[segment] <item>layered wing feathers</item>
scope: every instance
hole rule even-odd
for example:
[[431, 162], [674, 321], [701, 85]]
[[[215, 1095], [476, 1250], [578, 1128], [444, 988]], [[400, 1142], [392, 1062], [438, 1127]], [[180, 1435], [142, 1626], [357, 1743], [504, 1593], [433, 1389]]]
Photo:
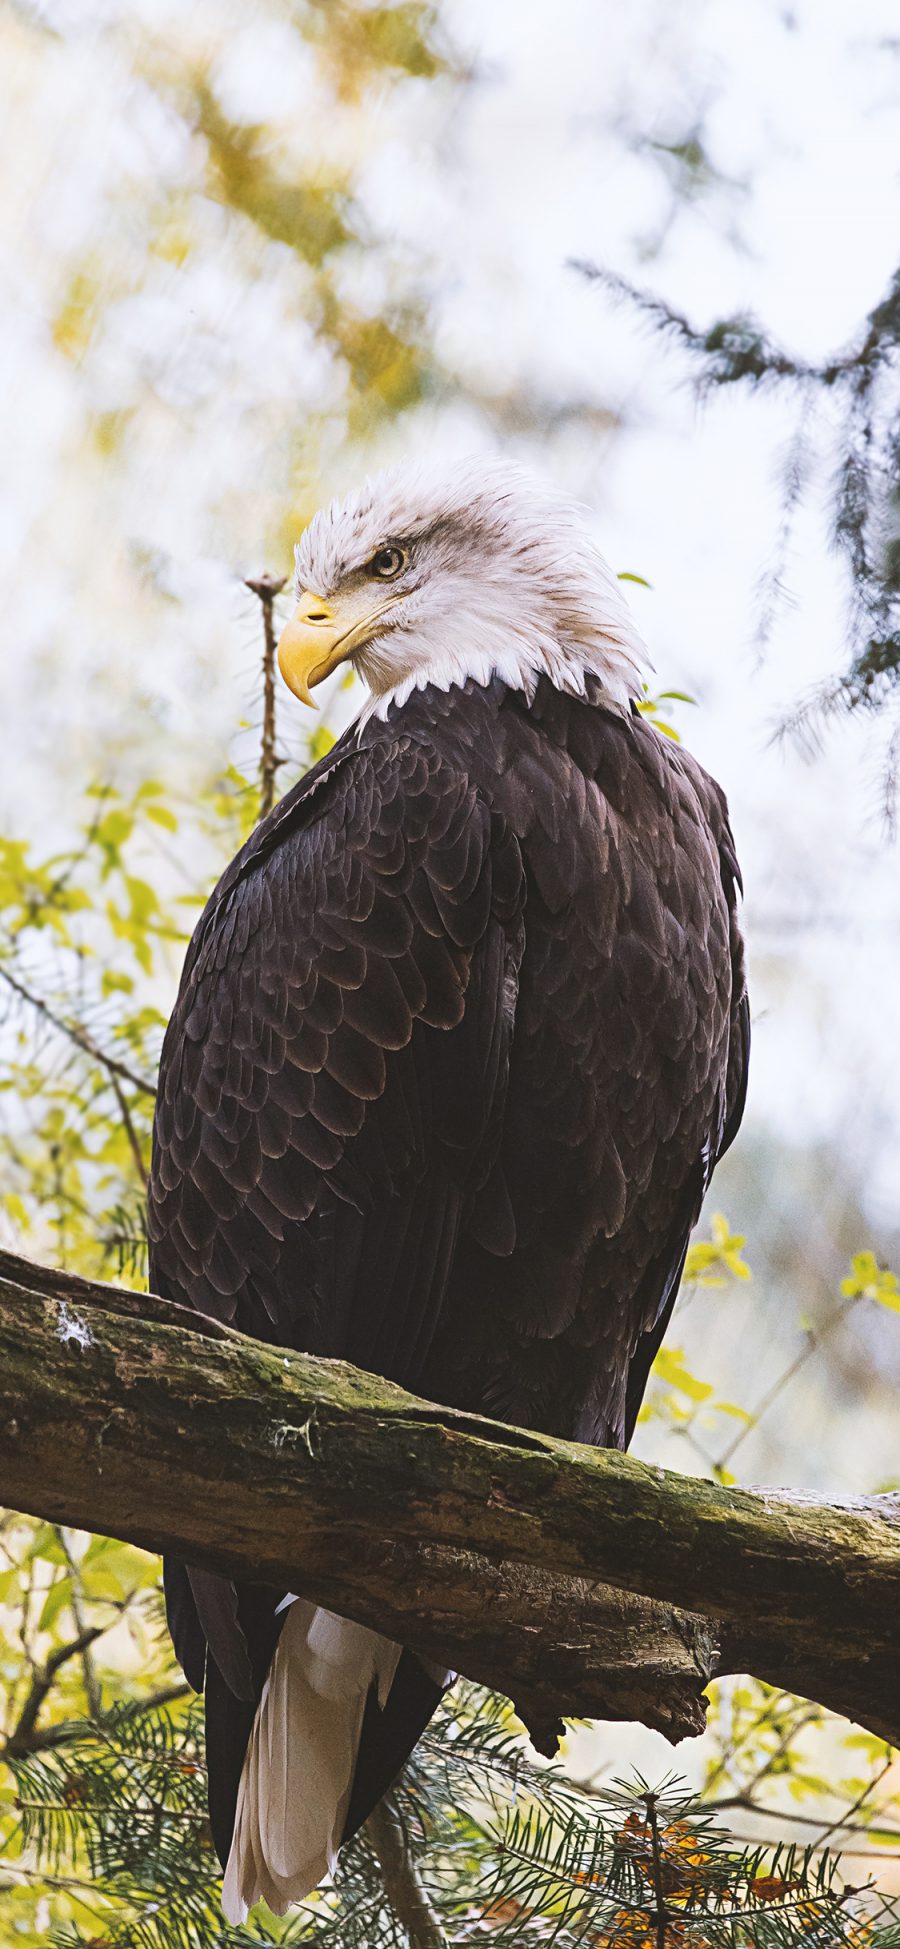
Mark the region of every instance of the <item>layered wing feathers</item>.
[[[340, 1353], [403, 1379], [411, 1376], [428, 1327], [418, 1316], [410, 1338], [410, 1306], [439, 1311], [462, 1207], [489, 1166], [488, 1141], [506, 1078], [523, 893], [519, 846], [470, 781], [418, 739], [399, 736], [374, 750], [347, 750], [314, 791], [300, 789], [293, 818], [280, 807], [271, 844], [263, 836], [217, 891], [197, 933], [163, 1051], [149, 1214], [154, 1276], [174, 1296], [264, 1336], [315, 1351]], [[366, 1262], [365, 1306], [358, 1305], [357, 1272]]]
[[[723, 797], [701, 768], [638, 721], [559, 693], [546, 681], [529, 701], [497, 684], [415, 695], [396, 719], [347, 736], [260, 827], [224, 875], [193, 937], [161, 1061], [149, 1203], [152, 1283], [162, 1292], [275, 1342], [348, 1359], [430, 1396], [566, 1435], [625, 1445], [672, 1306], [688, 1241], [713, 1165], [738, 1129], [746, 1083], [748, 1020], [735, 901], [736, 862]], [[276, 1593], [166, 1564], [167, 1604], [177, 1651], [194, 1684], [206, 1667], [212, 1819], [223, 1861], [230, 1842], [243, 1754], [282, 1617]], [[409, 1713], [406, 1683], [391, 1738], [366, 1740], [355, 1826], [432, 1709], [432, 1696]]]

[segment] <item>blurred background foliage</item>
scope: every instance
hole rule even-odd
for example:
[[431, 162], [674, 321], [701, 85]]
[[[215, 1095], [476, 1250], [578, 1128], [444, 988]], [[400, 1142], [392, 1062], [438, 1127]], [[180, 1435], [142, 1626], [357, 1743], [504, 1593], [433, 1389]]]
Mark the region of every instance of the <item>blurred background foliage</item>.
[[[469, 0], [377, 6], [354, 0], [3, 0], [0, 45], [8, 108], [0, 132], [0, 261], [11, 296], [1, 327], [12, 379], [1, 405], [9, 489], [1, 514], [6, 698], [0, 816], [0, 1206], [4, 1244], [91, 1274], [143, 1280], [143, 1199], [156, 1060], [184, 946], [208, 889], [262, 803], [262, 616], [245, 576], [287, 574], [296, 535], [323, 495], [401, 451], [505, 445], [545, 466], [597, 507], [669, 689], [646, 700], [662, 731], [683, 733], [728, 786], [748, 876], [758, 1081], [743, 1139], [717, 1180], [682, 1297], [644, 1405], [637, 1452], [691, 1472], [852, 1492], [896, 1483], [900, 1241], [892, 1196], [898, 1132], [886, 1032], [896, 962], [886, 894], [897, 868], [870, 820], [892, 761], [890, 656], [869, 654], [895, 632], [895, 303], [876, 311], [895, 269], [877, 193], [878, 117], [897, 82], [886, 11], [868, 0], [850, 25], [755, 0], [752, 27], [725, 4], [607, 7], [497, 3], [489, 23]], [[715, 1686], [707, 1735], [677, 1750], [638, 1728], [572, 1728], [559, 1783], [534, 1770], [505, 1707], [464, 1694], [409, 1776], [396, 1807], [405, 1856], [448, 1938], [657, 1945], [661, 1901], [669, 1944], [892, 1943], [900, 1841], [900, 1764], [879, 1741], [749, 1679]], [[0, 1653], [6, 1769], [0, 1772], [0, 1942], [169, 1945], [220, 1940], [196, 1720], [166, 1645], [153, 1558], [9, 1514], [0, 1525]], [[288, 1927], [259, 1922], [246, 1939], [403, 1943], [385, 1836], [354, 1849], [336, 1896]], [[853, 705], [855, 679], [886, 722], [873, 797], [857, 732], [812, 772], [766, 754], [765, 733], [804, 687]], [[286, 700], [276, 722], [278, 790], [325, 750], [356, 701], [336, 683], [313, 726]], [[809, 208], [835, 263], [827, 302], [807, 264], [804, 310], [783, 267], [802, 239], [772, 208], [813, 180]], [[701, 428], [685, 404], [684, 371], [717, 360], [721, 402]], [[855, 140], [868, 196], [819, 183], [842, 136]], [[841, 562], [830, 565], [806, 518], [834, 524], [830, 480], [843, 453]], [[604, 251], [617, 252], [641, 311], [603, 308]], [[781, 656], [753, 674], [751, 581], [762, 574], [756, 602]], [[832, 413], [828, 360], [846, 343], [848, 417]], [[652, 1787], [676, 1773], [696, 1799], [616, 1787], [639, 1768]], [[808, 338], [807, 352], [779, 352], [791, 329]], [[723, 396], [748, 393], [750, 422]]]

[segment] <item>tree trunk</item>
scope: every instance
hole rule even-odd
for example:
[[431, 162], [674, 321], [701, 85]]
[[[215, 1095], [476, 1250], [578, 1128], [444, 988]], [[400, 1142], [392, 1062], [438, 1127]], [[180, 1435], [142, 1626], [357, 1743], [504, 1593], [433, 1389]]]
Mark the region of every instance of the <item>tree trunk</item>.
[[626, 1456], [552, 1439], [431, 1405], [346, 1364], [277, 1350], [155, 1297], [89, 1283], [0, 1253], [0, 1501], [34, 1516], [123, 1538], [237, 1576], [253, 1576], [313, 1598], [509, 1695], [545, 1748], [561, 1715], [639, 1719], [677, 1739], [703, 1727], [703, 1690], [716, 1675], [743, 1671], [814, 1699], [900, 1745], [900, 1494], [833, 1503], [778, 1491], [729, 1490], [644, 1465]]

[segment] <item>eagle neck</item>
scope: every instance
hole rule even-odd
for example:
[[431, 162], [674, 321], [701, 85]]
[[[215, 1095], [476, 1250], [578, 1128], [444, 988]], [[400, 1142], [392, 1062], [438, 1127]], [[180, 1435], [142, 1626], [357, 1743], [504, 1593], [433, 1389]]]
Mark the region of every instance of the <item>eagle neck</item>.
[[[634, 660], [624, 645], [598, 645], [596, 651], [574, 650], [549, 640], [526, 650], [524, 645], [491, 647], [455, 654], [447, 652], [421, 661], [400, 680], [383, 688], [372, 688], [358, 715], [360, 729], [373, 718], [385, 721], [389, 712], [402, 708], [416, 693], [430, 689], [447, 693], [473, 684], [486, 689], [497, 682], [531, 700], [542, 677], [563, 694], [581, 698], [602, 696], [604, 703], [622, 714], [630, 714], [632, 702], [640, 697], [641, 689]], [[364, 680], [375, 672], [358, 669]]]

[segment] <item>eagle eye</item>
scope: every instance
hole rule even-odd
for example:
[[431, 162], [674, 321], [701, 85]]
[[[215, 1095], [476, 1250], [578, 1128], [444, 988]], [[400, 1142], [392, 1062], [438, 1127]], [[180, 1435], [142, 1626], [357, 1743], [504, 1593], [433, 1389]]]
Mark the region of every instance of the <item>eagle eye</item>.
[[369, 573], [381, 580], [392, 580], [405, 568], [409, 560], [409, 550], [399, 544], [392, 543], [379, 548], [370, 560], [368, 567]]

